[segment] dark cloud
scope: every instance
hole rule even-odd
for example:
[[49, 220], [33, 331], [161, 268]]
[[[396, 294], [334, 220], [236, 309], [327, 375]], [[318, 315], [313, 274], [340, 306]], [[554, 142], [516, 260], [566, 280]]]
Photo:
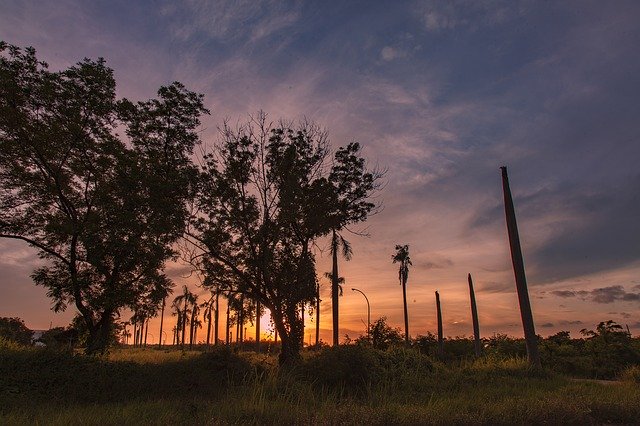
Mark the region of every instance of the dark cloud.
[[562, 320], [557, 324], [562, 325], [579, 325], [583, 324], [583, 322], [579, 320]]
[[640, 293], [627, 292], [622, 285], [615, 285], [606, 287], [598, 288], [588, 291], [582, 290], [578, 291], [570, 290], [558, 290], [552, 291], [549, 293], [562, 298], [568, 298], [577, 297], [585, 300], [589, 300], [598, 303], [605, 304], [612, 303], [616, 301], [640, 301]]
[[418, 265], [426, 269], [442, 269], [453, 266], [453, 261], [450, 259], [444, 259], [440, 261], [428, 261], [422, 262]]
[[540, 327], [545, 328], [550, 328], [554, 327], [554, 324], [550, 322], [548, 322], [540, 325], [542, 326]]

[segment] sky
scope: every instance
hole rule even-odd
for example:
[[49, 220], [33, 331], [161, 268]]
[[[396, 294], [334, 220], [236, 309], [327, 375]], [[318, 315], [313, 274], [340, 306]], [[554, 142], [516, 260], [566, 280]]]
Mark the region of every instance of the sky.
[[[499, 166], [507, 165], [518, 220], [536, 329], [543, 337], [566, 329], [579, 338], [579, 330], [609, 319], [628, 325], [634, 335], [640, 334], [640, 59], [640, 2], [634, 1], [331, 1], [25, 1], [5, 0], [0, 3], [0, 39], [19, 46], [33, 46], [53, 70], [63, 69], [85, 58], [104, 57], [115, 73], [118, 95], [139, 101], [153, 97], [160, 86], [177, 80], [203, 95], [212, 116], [204, 118], [201, 132], [204, 145], [216, 144], [216, 128], [226, 119], [239, 122], [263, 109], [273, 120], [309, 118], [328, 130], [334, 148], [358, 140], [370, 165], [387, 169], [384, 188], [376, 197], [385, 208], [362, 225], [371, 236], [345, 235], [354, 247], [353, 260], [339, 264], [347, 285], [340, 301], [340, 336], [365, 334], [366, 302], [352, 287], [365, 291], [371, 303], [372, 319], [386, 316], [390, 325], [403, 327], [402, 294], [396, 265], [390, 261], [396, 244], [409, 244], [412, 263], [407, 287], [411, 336], [436, 331], [435, 290], [441, 294], [445, 336], [472, 335], [467, 273], [474, 277], [481, 333], [485, 338], [499, 332], [521, 337], [522, 330], [504, 217]], [[19, 316], [34, 330], [68, 324], [75, 311], [54, 314], [44, 289], [34, 286], [29, 274], [39, 263], [35, 251], [19, 241], [0, 240], [0, 316]], [[332, 320], [328, 280], [322, 278], [321, 338], [330, 342]], [[205, 297], [194, 276], [186, 278], [184, 265], [170, 264], [167, 270], [178, 287], [187, 284]], [[319, 243], [318, 272], [330, 271], [330, 258], [325, 241]], [[307, 320], [307, 342], [315, 326], [313, 318]], [[158, 321], [151, 323], [149, 333], [157, 338]], [[165, 324], [176, 320], [167, 314]]]

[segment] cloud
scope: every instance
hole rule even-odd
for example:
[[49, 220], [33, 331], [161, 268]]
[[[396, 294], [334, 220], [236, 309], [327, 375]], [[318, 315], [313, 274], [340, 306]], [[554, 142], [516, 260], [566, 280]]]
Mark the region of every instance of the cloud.
[[226, 0], [213, 2], [202, 0], [193, 0], [176, 5], [172, 2], [167, 2], [160, 9], [160, 14], [167, 19], [173, 35], [176, 39], [184, 41], [199, 38], [203, 34], [216, 40], [226, 43], [242, 40], [249, 42], [256, 42], [295, 24], [299, 18], [299, 8], [295, 5], [266, 0], [258, 1], [238, 0]]
[[395, 59], [402, 58], [407, 58], [407, 52], [401, 49], [395, 48], [389, 46], [385, 46], [380, 53], [380, 57], [385, 61], [391, 61]]
[[561, 325], [579, 325], [583, 324], [583, 321], [577, 320], [562, 320], [558, 322], [560, 326]]
[[617, 301], [640, 301], [640, 293], [627, 292], [622, 285], [615, 285], [606, 287], [598, 288], [588, 291], [582, 290], [578, 291], [570, 290], [558, 290], [552, 291], [549, 293], [562, 298], [569, 298], [576, 297], [602, 304], [608, 304]]
[[541, 324], [541, 327], [544, 328], [553, 328], [554, 326], [554, 324], [550, 322], [545, 323]]

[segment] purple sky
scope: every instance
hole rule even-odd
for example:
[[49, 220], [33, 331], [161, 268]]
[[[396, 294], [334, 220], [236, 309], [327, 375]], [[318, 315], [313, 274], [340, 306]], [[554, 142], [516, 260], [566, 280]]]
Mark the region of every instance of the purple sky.
[[[216, 141], [216, 127], [223, 119], [240, 120], [262, 109], [273, 119], [307, 117], [328, 128], [334, 147], [358, 140], [370, 162], [388, 168], [386, 188], [380, 194], [385, 210], [367, 222], [370, 238], [351, 236], [355, 254], [353, 260], [340, 266], [348, 288], [341, 301], [341, 335], [363, 333], [367, 310], [362, 296], [348, 290], [357, 286], [370, 297], [373, 318], [385, 315], [394, 326], [402, 324], [402, 294], [391, 258], [395, 244], [409, 244], [413, 263], [408, 288], [411, 335], [435, 331], [435, 289], [441, 292], [446, 335], [471, 335], [466, 275], [470, 271], [475, 279], [482, 334], [522, 334], [502, 208], [499, 165], [508, 165], [520, 230], [537, 332], [545, 336], [564, 329], [574, 332], [612, 318], [640, 334], [640, 54], [640, 2], [426, 1], [389, 2], [163, 1], [7, 1], [0, 3], [0, 39], [21, 46], [33, 45], [54, 70], [64, 68], [86, 57], [104, 57], [115, 71], [119, 95], [134, 99], [151, 98], [159, 86], [177, 80], [205, 96], [212, 115], [204, 121], [202, 136], [208, 146]], [[35, 287], [28, 276], [38, 261], [33, 250], [19, 242], [0, 240], [0, 316], [20, 316], [34, 329], [67, 324], [74, 313], [53, 314], [43, 289]], [[325, 302], [321, 324], [324, 340], [329, 340], [330, 304]], [[169, 265], [177, 286], [194, 280], [181, 278], [185, 266]], [[329, 270], [328, 252], [320, 256], [319, 273]]]

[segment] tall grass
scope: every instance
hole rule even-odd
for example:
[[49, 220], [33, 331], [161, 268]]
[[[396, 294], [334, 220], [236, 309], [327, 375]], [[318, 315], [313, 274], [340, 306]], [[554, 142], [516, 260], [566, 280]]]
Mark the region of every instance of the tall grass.
[[203, 353], [156, 350], [115, 350], [106, 358], [94, 358], [0, 344], [0, 424], [350, 424], [561, 424], [635, 423], [640, 416], [640, 388], [630, 382], [612, 386], [574, 382], [542, 370], [531, 369], [524, 359], [500, 359], [488, 357], [456, 364], [444, 364], [412, 350], [398, 348], [383, 352], [354, 346], [331, 348], [305, 355], [305, 361], [295, 368], [279, 369], [273, 357], [220, 350]]

